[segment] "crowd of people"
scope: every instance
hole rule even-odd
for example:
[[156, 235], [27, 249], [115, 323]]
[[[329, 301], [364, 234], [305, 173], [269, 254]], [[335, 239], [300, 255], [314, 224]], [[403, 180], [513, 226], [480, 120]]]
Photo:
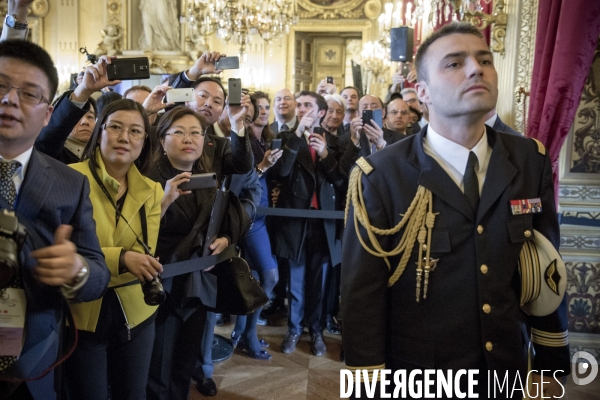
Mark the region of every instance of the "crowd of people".
[[[111, 92], [94, 101], [91, 94], [118, 83], [107, 79], [108, 55], [86, 68], [75, 88], [57, 96], [58, 76], [51, 57], [39, 46], [17, 38], [0, 42], [0, 203], [28, 232], [18, 256], [20, 267], [7, 279], [2, 296], [26, 300], [25, 338], [12, 353], [0, 354], [0, 397], [11, 399], [53, 399], [61, 393], [68, 399], [188, 399], [192, 377], [203, 395], [217, 394], [211, 350], [215, 325], [220, 316], [209, 310], [216, 297], [215, 277], [207, 269], [163, 279], [166, 300], [154, 301], [145, 289], [158, 281], [164, 265], [194, 259], [205, 243], [216, 188], [226, 186], [239, 200], [241, 207], [228, 206], [225, 221], [209, 247], [213, 256], [236, 244], [270, 299], [270, 310], [287, 305], [287, 333], [278, 347], [257, 338], [257, 325], [266, 319], [261, 309], [237, 318], [230, 337], [236, 349], [257, 360], [270, 360], [272, 351], [293, 353], [302, 334], [308, 329], [314, 356], [326, 354], [324, 330], [344, 335], [347, 365], [362, 369], [387, 364], [393, 368], [431, 367], [506, 368], [517, 358], [519, 370], [527, 366], [520, 327], [528, 324], [538, 332], [552, 331], [552, 340], [538, 341], [539, 367], [564, 368], [565, 324], [562, 308], [545, 318], [529, 319], [518, 313], [517, 296], [501, 296], [510, 307], [489, 321], [470, 310], [458, 317], [456, 309], [472, 310], [461, 301], [449, 301], [435, 311], [414, 304], [413, 268], [391, 289], [387, 289], [389, 271], [383, 260], [364, 248], [365, 229], [355, 231], [352, 220], [357, 204], [351, 201], [347, 230], [342, 219], [314, 212], [345, 210], [354, 165], [359, 161], [371, 225], [392, 228], [409, 207], [417, 186], [450, 175], [457, 185], [433, 184], [434, 210], [444, 210], [434, 236], [434, 254], [452, 266], [465, 261], [496, 267], [494, 259], [517, 255], [523, 240], [514, 229], [535, 228], [555, 242], [557, 230], [549, 165], [538, 146], [503, 128], [495, 111], [496, 91], [489, 54], [478, 34], [459, 25], [433, 40], [444, 41], [461, 36], [460, 46], [441, 79], [437, 65], [422, 58], [441, 54], [434, 41], [417, 55], [418, 82], [415, 88], [392, 87], [388, 101], [350, 86], [340, 90], [323, 80], [315, 91], [277, 90], [273, 102], [265, 92], [243, 92], [240, 105], [230, 105], [216, 65], [220, 52], [203, 53], [190, 68], [172, 77], [172, 86], [134, 87], [122, 96]], [[504, 198], [543, 198], [544, 212], [533, 220], [509, 221], [510, 237], [497, 232], [508, 210], [497, 211], [487, 194], [491, 182], [498, 152], [514, 152], [523, 163], [505, 170], [525, 171]], [[509, 268], [492, 284], [468, 270], [439, 269], [447, 285], [443, 290], [434, 274], [424, 307], [439, 306], [462, 289], [478, 309], [478, 286], [491, 285], [490, 293], [514, 292], [514, 267]], [[479, 157], [478, 186], [484, 211], [474, 216], [462, 205], [447, 209], [464, 191], [463, 172], [470, 150]], [[480, 96], [477, 103], [451, 98], [462, 89], [450, 85], [461, 62], [479, 86], [465, 88]], [[215, 189], [181, 190], [193, 174], [216, 173]], [[194, 88], [195, 99], [181, 106], [162, 101], [171, 88]], [[466, 326], [485, 325], [464, 336], [439, 359], [435, 347]], [[435, 331], [428, 318], [419, 319], [419, 313], [431, 312], [451, 331]], [[266, 217], [260, 210], [273, 206], [292, 213], [285, 217]], [[439, 138], [448, 132], [455, 134], [453, 156], [447, 160], [442, 154], [452, 145]], [[474, 236], [484, 224], [496, 235], [478, 242]], [[55, 370], [56, 357], [76, 342], [63, 366]], [[381, 113], [382, 121], [362, 118], [365, 110]], [[3, 36], [19, 36], [19, 30], [12, 27]], [[487, 240], [503, 241], [494, 252]], [[511, 320], [509, 328], [498, 327], [499, 320]], [[383, 248], [392, 248], [400, 241], [393, 239]], [[514, 352], [502, 348], [506, 339]], [[410, 356], [405, 349], [421, 349]], [[460, 358], [467, 349], [473, 357]], [[490, 313], [487, 299], [482, 312]], [[275, 120], [269, 123], [272, 106]]]

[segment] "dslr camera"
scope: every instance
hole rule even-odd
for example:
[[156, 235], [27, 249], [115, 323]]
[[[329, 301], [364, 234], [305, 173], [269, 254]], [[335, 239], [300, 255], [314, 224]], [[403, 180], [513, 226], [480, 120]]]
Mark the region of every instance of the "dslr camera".
[[7, 287], [14, 275], [18, 273], [18, 256], [26, 237], [26, 230], [24, 226], [20, 224], [14, 212], [4, 209], [0, 210], [0, 289]]
[[141, 282], [142, 289], [144, 296], [144, 300], [147, 305], [160, 305], [166, 298], [166, 293], [163, 288], [162, 281], [160, 275], [159, 275], [150, 281], [145, 280]]

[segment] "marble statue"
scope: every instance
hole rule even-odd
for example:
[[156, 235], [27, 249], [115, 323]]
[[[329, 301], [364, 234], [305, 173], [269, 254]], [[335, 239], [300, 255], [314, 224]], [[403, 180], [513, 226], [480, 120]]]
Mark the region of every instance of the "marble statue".
[[140, 0], [139, 8], [142, 16], [143, 32], [139, 40], [139, 45], [141, 50], [164, 51], [176, 51], [180, 50], [180, 26], [178, 14], [177, 0]]

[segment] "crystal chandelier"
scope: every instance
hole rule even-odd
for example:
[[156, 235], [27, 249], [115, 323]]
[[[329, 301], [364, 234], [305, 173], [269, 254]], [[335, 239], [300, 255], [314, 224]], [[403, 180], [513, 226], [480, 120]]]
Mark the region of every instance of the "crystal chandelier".
[[383, 72], [389, 69], [390, 65], [389, 58], [389, 46], [387, 47], [382, 46], [380, 42], [377, 41], [373, 42], [368, 42], [364, 43], [363, 48], [361, 52], [361, 56], [364, 68], [376, 78]]
[[379, 41], [383, 47], [389, 47], [391, 40], [391, 36], [390, 34], [391, 28], [403, 26], [408, 26], [414, 28], [416, 24], [422, 20], [423, 14], [423, 2], [418, 0], [414, 0], [414, 4], [412, 3], [400, 0], [396, 0], [394, 3], [390, 1], [384, 4], [384, 10], [378, 18], [379, 34]]
[[505, 10], [505, 0], [495, 0], [492, 14], [483, 13], [484, 7], [488, 7], [492, 0], [387, 0], [383, 11], [378, 19], [379, 33], [379, 41], [384, 46], [390, 46], [390, 31], [392, 27], [408, 26], [416, 29], [417, 23], [421, 27], [426, 26], [430, 31], [441, 25], [453, 21], [466, 21], [483, 30], [492, 24], [492, 37], [494, 42], [491, 47], [492, 51], [504, 54], [504, 37], [506, 33], [507, 16]]
[[240, 48], [240, 54], [244, 54], [247, 44], [251, 42], [251, 37], [259, 35], [265, 42], [269, 43], [284, 34], [289, 33], [291, 26], [296, 24], [298, 19], [294, 12], [294, 0], [187, 0], [187, 11], [188, 33], [192, 41], [196, 41], [200, 37], [206, 37], [213, 34], [227, 43], [233, 39]]

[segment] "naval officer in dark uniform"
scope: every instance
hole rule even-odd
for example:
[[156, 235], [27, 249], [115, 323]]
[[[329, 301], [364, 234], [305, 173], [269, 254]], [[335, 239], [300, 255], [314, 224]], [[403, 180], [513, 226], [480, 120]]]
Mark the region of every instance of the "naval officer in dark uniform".
[[[469, 24], [454, 23], [444, 27], [422, 43], [416, 56], [418, 97], [429, 107], [430, 123], [427, 128], [358, 162], [350, 181], [350, 187], [358, 187], [364, 197], [348, 195], [352, 199], [343, 240], [341, 305], [344, 335], [345, 362], [349, 369], [438, 370], [479, 369], [479, 398], [487, 398], [487, 371], [493, 370], [500, 374], [508, 373], [511, 388], [518, 372], [524, 382], [527, 372], [528, 347], [531, 342], [535, 351], [533, 370], [544, 371], [545, 395], [561, 395], [562, 386], [552, 376], [565, 377], [570, 371], [566, 309], [566, 300], [558, 298], [558, 309], [543, 317], [528, 316], [520, 307], [521, 278], [517, 267], [522, 246], [539, 234], [544, 236], [558, 249], [559, 235], [550, 162], [543, 145], [537, 141], [499, 132], [485, 125], [485, 115], [497, 104], [497, 77], [492, 55], [480, 32]], [[519, 209], [511, 206], [517, 199], [519, 204], [542, 204], [542, 208]], [[532, 374], [533, 382], [540, 382], [540, 375]], [[520, 399], [523, 393], [517, 390], [513, 396]], [[506, 390], [499, 397], [512, 397]], [[360, 241], [355, 226], [359, 227]]]

